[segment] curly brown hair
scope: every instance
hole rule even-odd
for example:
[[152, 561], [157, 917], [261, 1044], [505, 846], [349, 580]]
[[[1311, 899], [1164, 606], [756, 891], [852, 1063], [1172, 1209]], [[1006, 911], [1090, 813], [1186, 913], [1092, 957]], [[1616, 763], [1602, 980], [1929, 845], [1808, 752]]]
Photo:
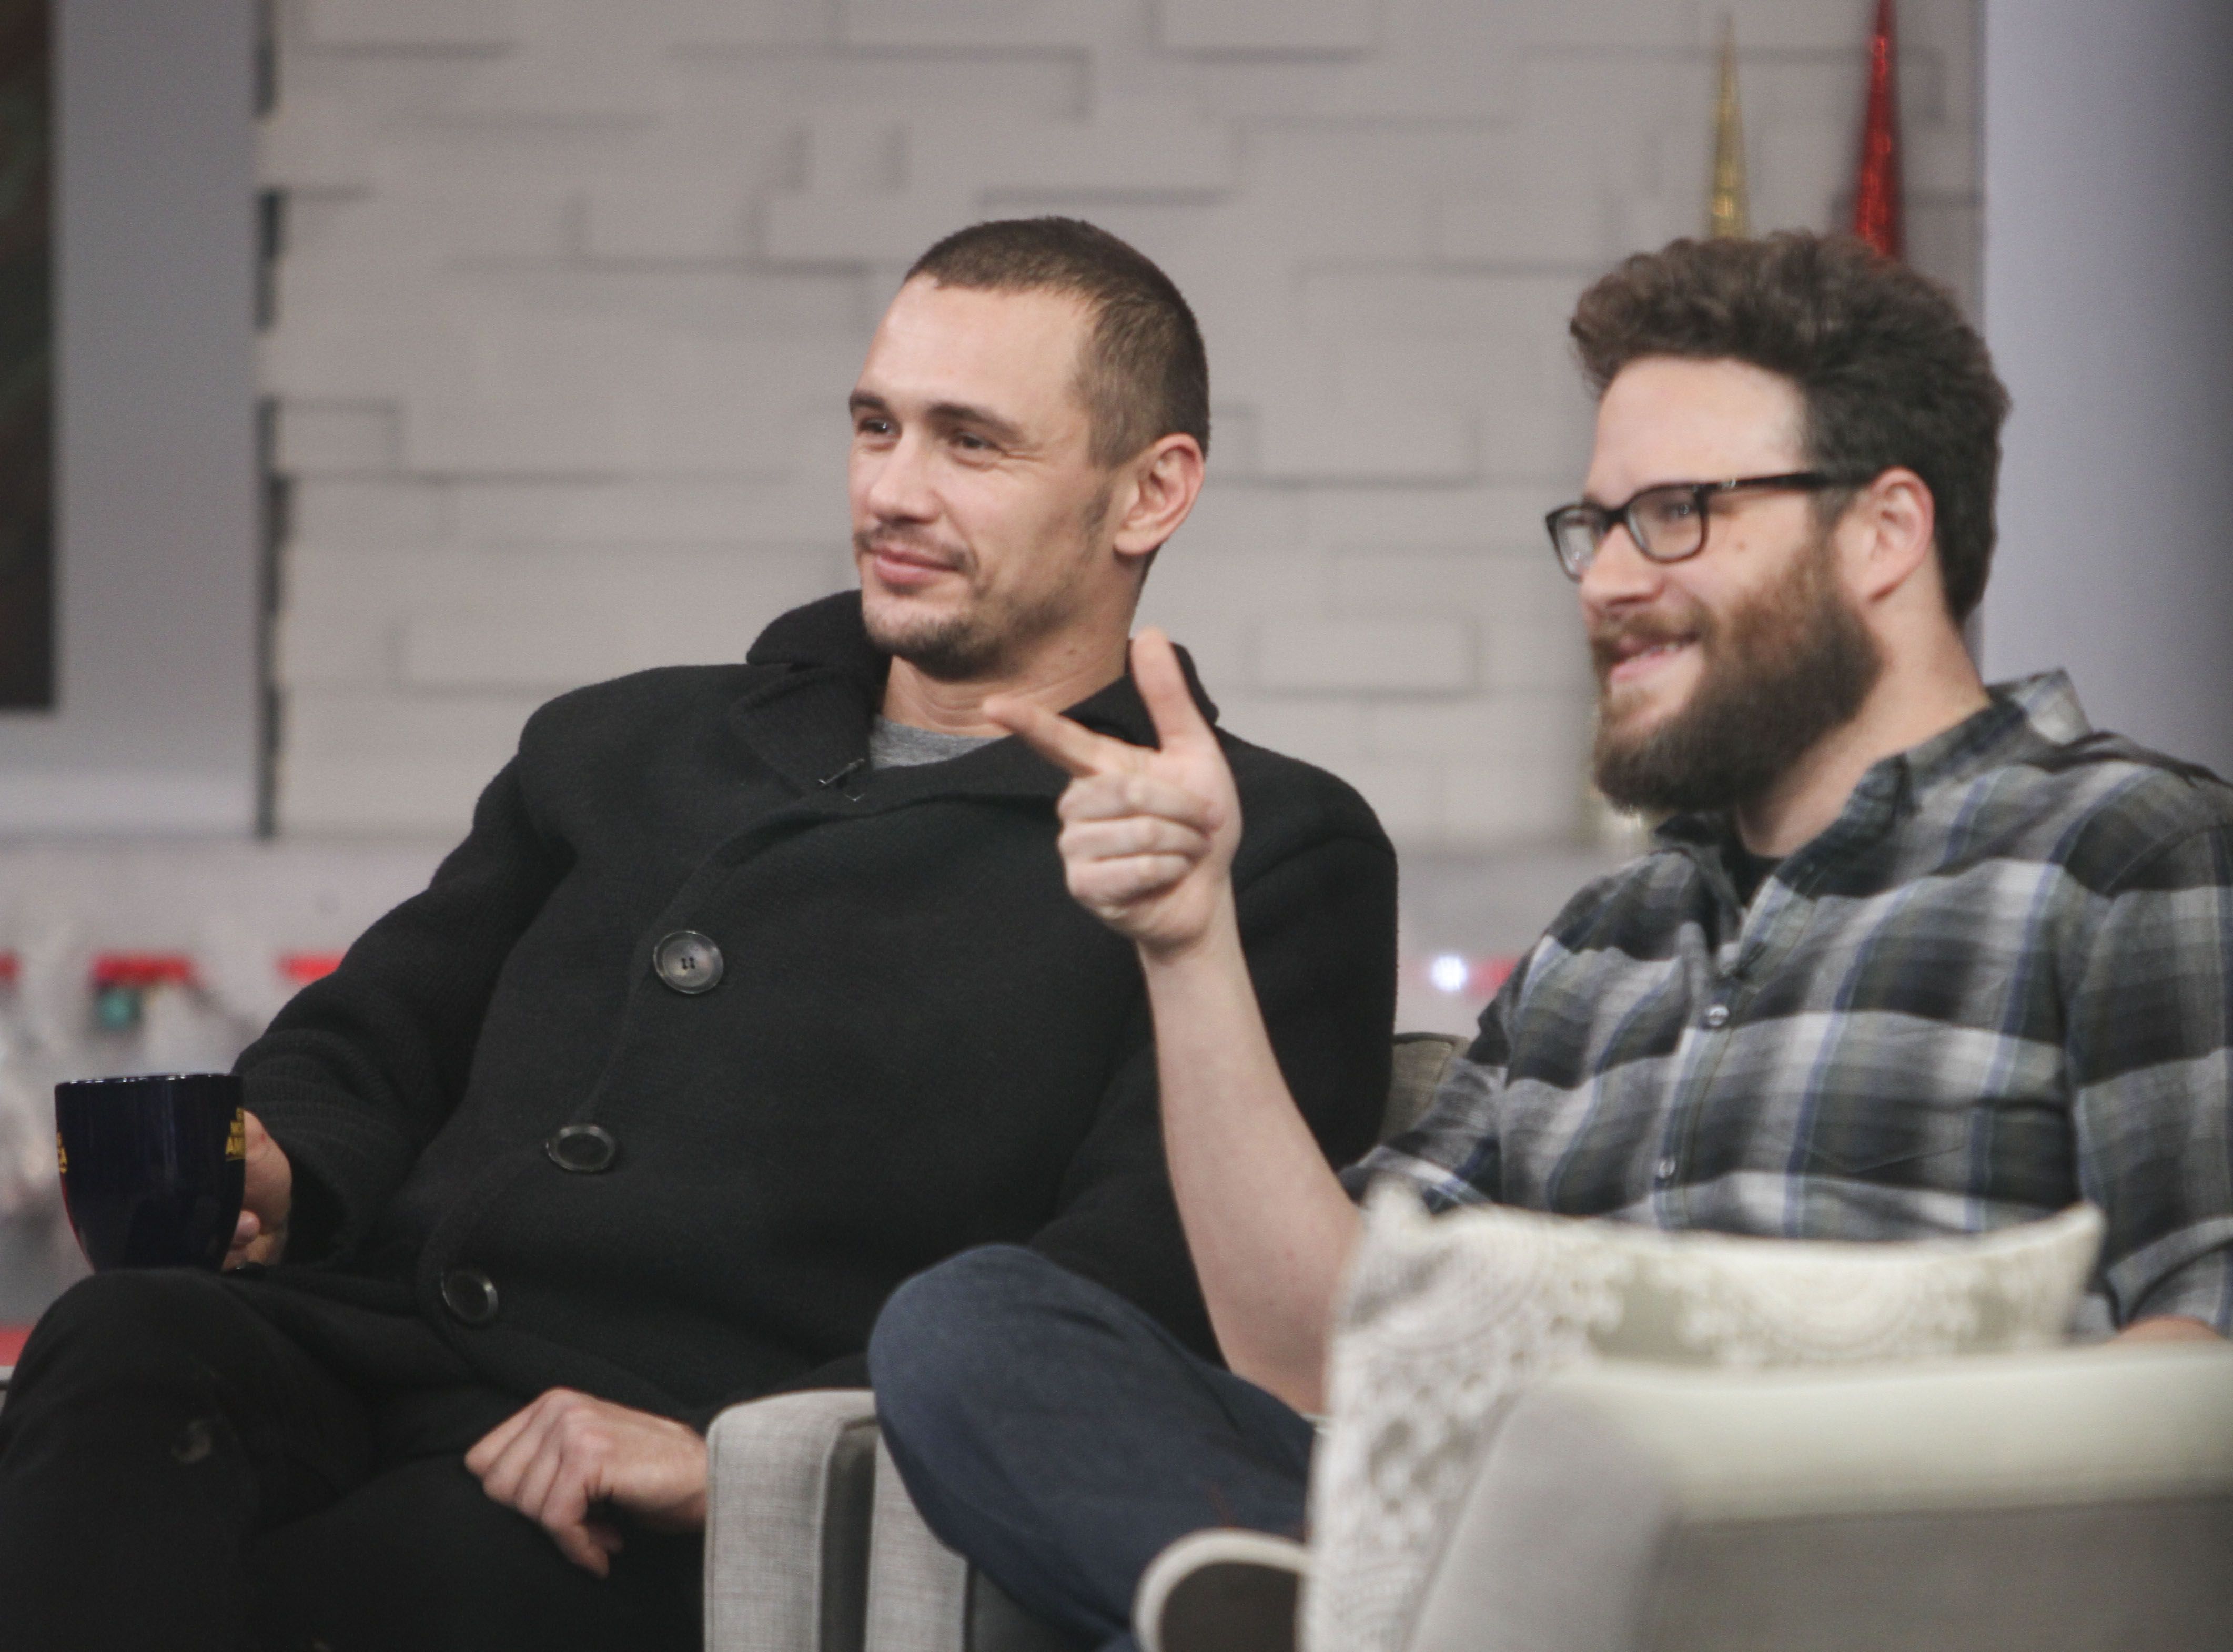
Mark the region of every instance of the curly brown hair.
[[1095, 315], [1093, 331], [1080, 363], [1079, 390], [1091, 418], [1094, 459], [1105, 468], [1119, 465], [1167, 433], [1190, 434], [1207, 454], [1210, 431], [1208, 365], [1197, 321], [1173, 281], [1148, 257], [1113, 234], [1083, 219], [1051, 217], [979, 223], [947, 236], [920, 257], [908, 271], [908, 278], [926, 277], [942, 286], [1008, 292], [1054, 291], [1082, 298]]
[[[1807, 464], [1833, 475], [1872, 478], [1895, 465], [1912, 469], [1928, 486], [1936, 505], [1936, 546], [1947, 603], [1956, 621], [1966, 619], [1983, 594], [1992, 555], [2001, 429], [2010, 404], [1982, 341], [1945, 289], [1848, 237], [1786, 231], [1759, 239], [1677, 240], [1658, 251], [1632, 256], [1584, 293], [1569, 323], [1585, 372], [1598, 395], [1630, 361], [1652, 355], [1738, 360], [1783, 376], [1798, 387], [1805, 405]], [[1850, 492], [1822, 495], [1823, 509], [1833, 517], [1850, 501]]]

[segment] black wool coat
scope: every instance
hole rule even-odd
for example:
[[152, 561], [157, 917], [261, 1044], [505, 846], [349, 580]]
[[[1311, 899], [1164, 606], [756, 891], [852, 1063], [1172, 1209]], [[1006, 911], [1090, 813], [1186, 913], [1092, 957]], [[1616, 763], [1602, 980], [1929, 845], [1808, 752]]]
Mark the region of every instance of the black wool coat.
[[[290, 1262], [244, 1287], [344, 1371], [374, 1385], [468, 1380], [524, 1397], [559, 1384], [702, 1424], [722, 1404], [787, 1387], [862, 1381], [861, 1351], [881, 1303], [908, 1276], [970, 1245], [1019, 1241], [1118, 1291], [1205, 1353], [1214, 1348], [1171, 1197], [1161, 1148], [1150, 1029], [1135, 954], [1069, 898], [1054, 842], [1061, 774], [1012, 738], [928, 767], [869, 771], [865, 747], [886, 670], [848, 593], [772, 623], [741, 666], [658, 669], [567, 694], [538, 710], [431, 887], [368, 929], [332, 976], [305, 989], [239, 1060], [249, 1103], [290, 1158], [296, 1185]], [[1249, 963], [1284, 1073], [1330, 1161], [1346, 1161], [1370, 1145], [1386, 1089], [1395, 977], [1395, 859], [1372, 812], [1350, 787], [1320, 771], [1221, 733], [1246, 816], [1234, 878]], [[680, 992], [654, 966], [661, 938], [687, 930], [712, 941], [723, 968], [710, 991]], [[1153, 725], [1128, 677], [1072, 709], [1088, 727], [1152, 745]]]

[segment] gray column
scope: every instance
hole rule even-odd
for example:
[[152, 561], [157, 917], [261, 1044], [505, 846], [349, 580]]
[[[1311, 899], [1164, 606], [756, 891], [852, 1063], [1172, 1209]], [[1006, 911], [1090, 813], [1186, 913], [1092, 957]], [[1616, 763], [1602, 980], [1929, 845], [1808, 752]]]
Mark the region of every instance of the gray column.
[[55, 712], [0, 714], [0, 832], [245, 832], [255, 803], [257, 556], [254, 424], [252, 3], [243, 0], [61, 0], [55, 8], [59, 706]]
[[1984, 609], [1985, 659], [1995, 677], [2067, 665], [2095, 722], [2233, 776], [2233, 6], [2225, 0], [1986, 0], [1984, 326], [2015, 400], [2001, 492], [2001, 547]]

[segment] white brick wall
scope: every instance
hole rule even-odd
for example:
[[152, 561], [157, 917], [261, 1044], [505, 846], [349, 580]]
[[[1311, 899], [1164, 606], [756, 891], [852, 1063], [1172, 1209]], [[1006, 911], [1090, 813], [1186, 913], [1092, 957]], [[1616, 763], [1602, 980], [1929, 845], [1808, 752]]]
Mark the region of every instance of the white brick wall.
[[[1614, 257], [1699, 224], [1718, 8], [1693, 0], [288, 0], [281, 10], [281, 101], [263, 137], [264, 180], [290, 195], [290, 242], [260, 374], [281, 406], [278, 463], [297, 480], [281, 660], [287, 697], [280, 813], [290, 831], [454, 832], [534, 703], [566, 686], [660, 662], [735, 658], [772, 614], [845, 582], [843, 395], [901, 268], [937, 235], [980, 217], [1061, 210], [1103, 221], [1163, 263], [1196, 304], [1210, 344], [1217, 423], [1211, 482], [1195, 520], [1157, 565], [1143, 615], [1191, 644], [1236, 731], [1331, 765], [1364, 788], [1407, 848], [1472, 850], [1558, 841], [1579, 829], [1588, 701], [1568, 589], [1540, 543], [1540, 513], [1573, 489], [1588, 427], [1561, 328], [1576, 289]], [[1736, 6], [1756, 224], [1834, 223], [1852, 173], [1870, 0], [1748, 0]], [[1976, 256], [1975, 0], [1909, 0], [1903, 11], [1911, 242], [1916, 262], [1973, 291]]]

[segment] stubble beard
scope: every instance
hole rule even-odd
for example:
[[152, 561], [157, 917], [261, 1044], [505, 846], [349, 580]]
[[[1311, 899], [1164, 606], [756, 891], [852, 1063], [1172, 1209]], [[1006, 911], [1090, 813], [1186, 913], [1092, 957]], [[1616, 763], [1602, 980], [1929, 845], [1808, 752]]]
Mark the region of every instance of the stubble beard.
[[941, 612], [908, 612], [906, 598], [879, 597], [864, 590], [863, 614], [864, 628], [873, 646], [882, 653], [908, 660], [927, 676], [938, 680], [966, 680], [987, 673], [998, 661], [1001, 641], [985, 622], [981, 604], [974, 603]]
[[[940, 611], [911, 611], [905, 597], [876, 598], [863, 582], [863, 618], [869, 641], [879, 651], [906, 660], [926, 677], [942, 682], [986, 681], [997, 676], [1029, 646], [1067, 625], [1077, 604], [1078, 578], [1058, 579], [1037, 592], [989, 591], [982, 585], [977, 559], [967, 550], [943, 548], [967, 592], [960, 607]], [[1086, 505], [1080, 519], [1081, 539], [1068, 547], [1047, 547], [1043, 555], [1064, 555], [1081, 563], [1088, 557], [1113, 493], [1104, 487]], [[904, 534], [856, 532], [853, 538], [856, 557], [866, 560], [877, 543], [905, 543]]]
[[1605, 712], [1617, 693], [1606, 681], [1614, 658], [1607, 646], [1618, 631], [1594, 635], [1591, 643], [1600, 686], [1600, 710], [1592, 760], [1597, 787], [1616, 806], [1654, 812], [1703, 812], [1735, 809], [1761, 797], [1822, 738], [1856, 716], [1882, 673], [1881, 651], [1831, 573], [1831, 549], [1826, 533], [1796, 561], [1787, 577], [1721, 620], [1696, 608], [1676, 626], [1663, 621], [1625, 628], [1655, 637], [1695, 630], [1703, 668], [1686, 705], [1637, 736], [1624, 736], [1620, 719]]

